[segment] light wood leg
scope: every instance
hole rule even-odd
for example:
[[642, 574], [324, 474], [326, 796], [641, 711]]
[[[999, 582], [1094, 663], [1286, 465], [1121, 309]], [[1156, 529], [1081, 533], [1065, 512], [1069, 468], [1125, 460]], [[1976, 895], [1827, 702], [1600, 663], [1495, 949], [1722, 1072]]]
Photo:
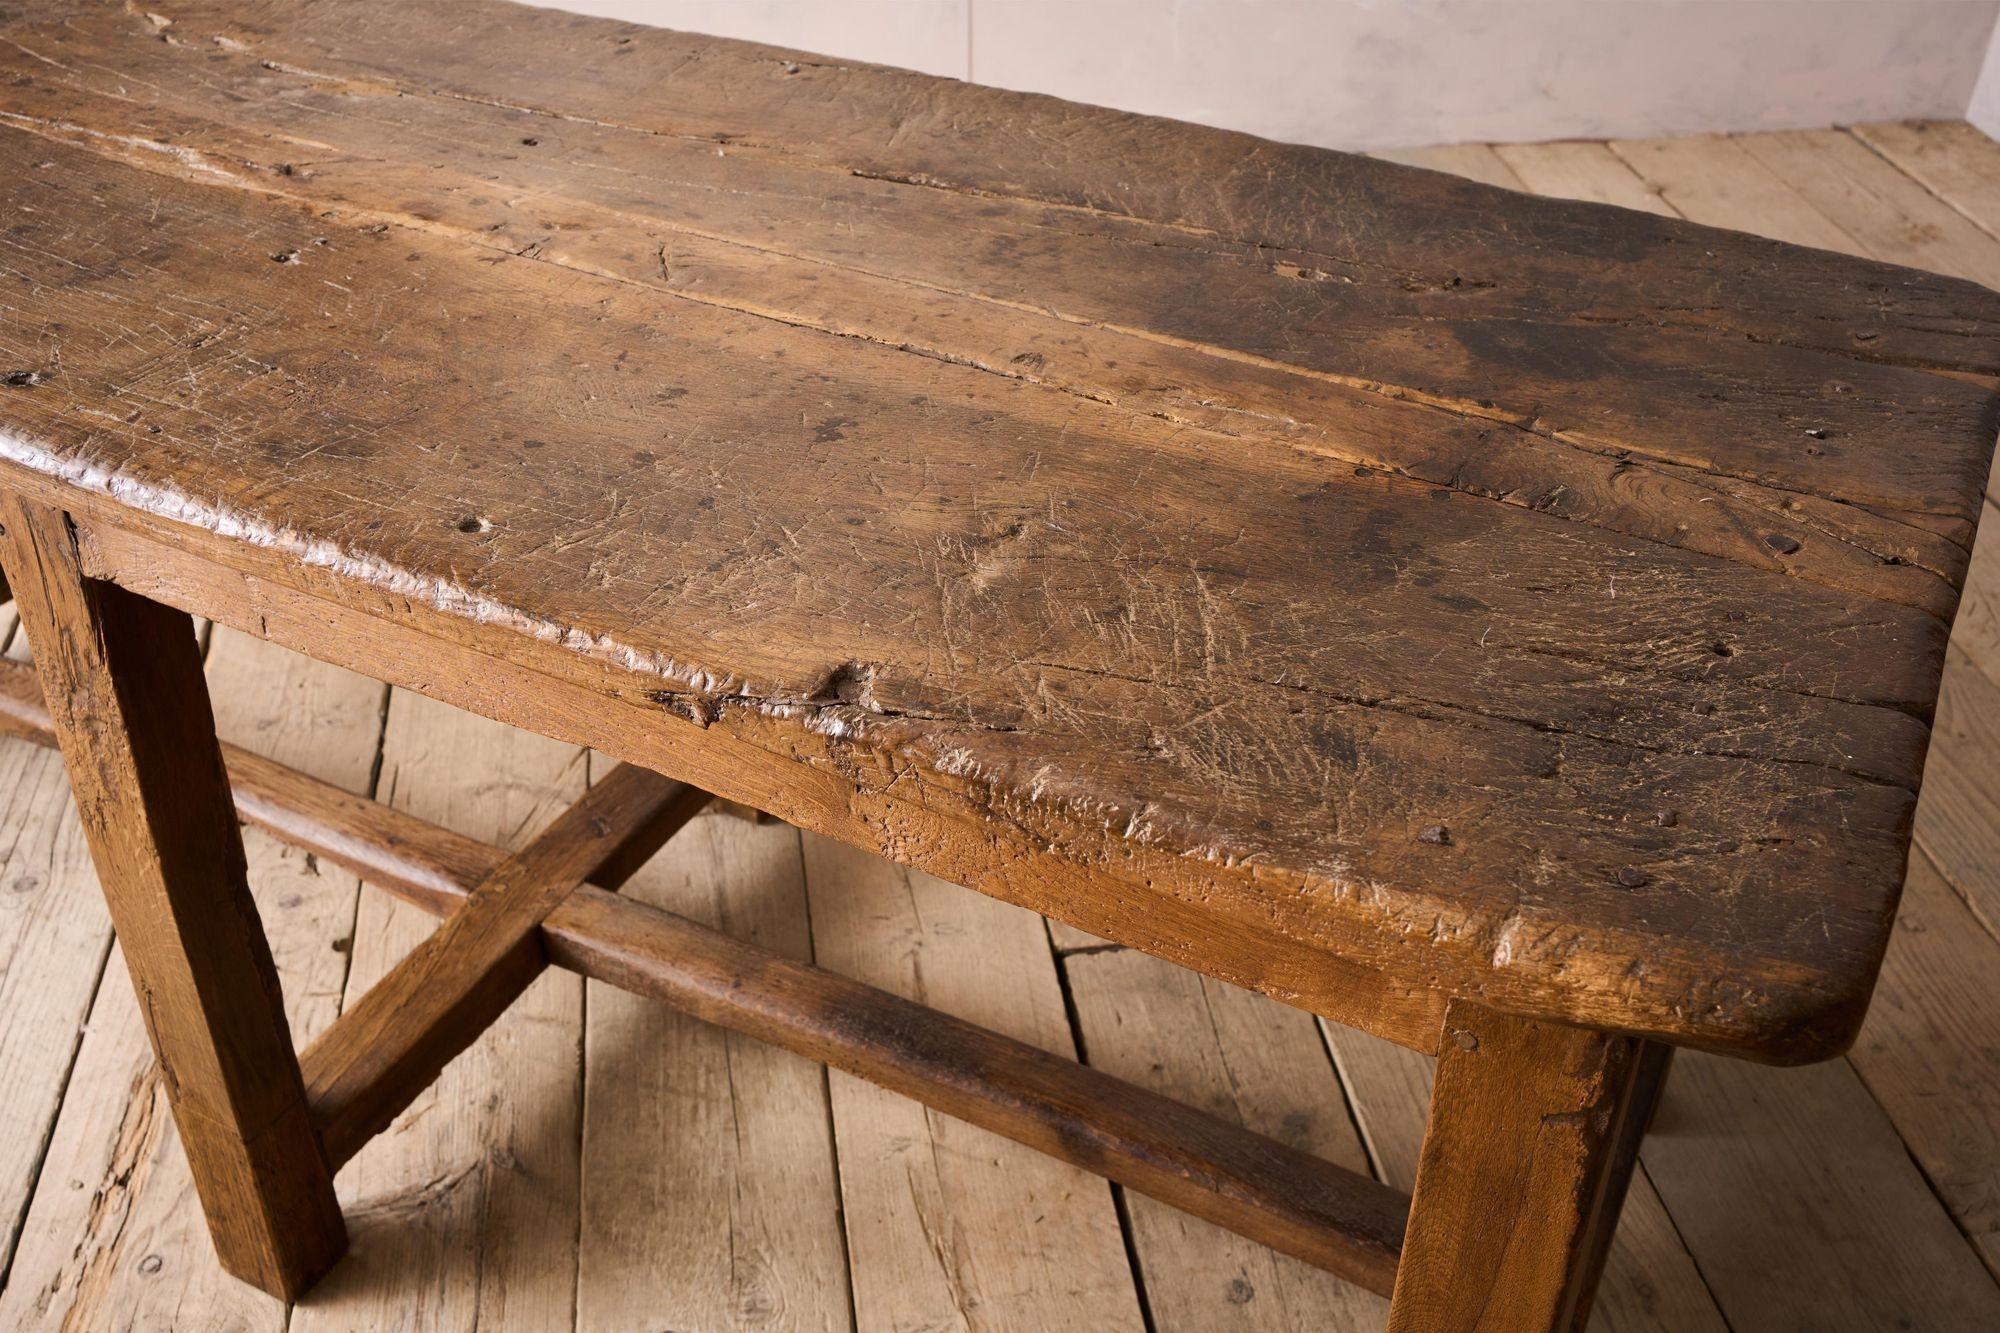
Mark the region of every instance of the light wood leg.
[[1582, 1326], [1610, 1242], [1652, 1101], [1665, 1074], [1665, 1048], [1638, 1039], [1516, 1019], [1460, 1001], [1449, 1009], [1389, 1321], [1391, 1333], [1459, 1333], [1470, 1330], [1548, 1333]]
[[7, 497], [0, 499], [0, 551], [33, 653], [83, 826], [135, 988], [220, 1261], [227, 1271], [280, 1298], [295, 1298], [341, 1256], [347, 1242], [328, 1168], [307, 1114], [299, 1066], [286, 1024], [275, 967], [247, 884], [244, 856], [190, 617], [85, 575], [69, 517]]

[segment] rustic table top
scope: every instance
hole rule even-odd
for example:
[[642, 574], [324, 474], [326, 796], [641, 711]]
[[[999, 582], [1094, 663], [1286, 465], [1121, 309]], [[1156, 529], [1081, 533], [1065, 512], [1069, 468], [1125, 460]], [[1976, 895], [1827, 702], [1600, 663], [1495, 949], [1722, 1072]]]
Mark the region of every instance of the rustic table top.
[[1943, 654], [1995, 436], [2000, 297], [1968, 283], [1615, 209], [1529, 198], [1417, 169], [928, 77], [495, 3], [161, 3], [38, 4], [0, 18], [0, 455], [178, 529], [217, 560], [250, 546], [314, 570], [316, 596], [365, 591], [485, 637], [557, 645], [629, 698], [635, 679], [673, 725], [748, 738], [895, 799], [974, 801], [997, 847], [1013, 838], [1147, 893], [1198, 905], [1220, 939], [1255, 924], [1432, 990], [1774, 1060], [1826, 1055], [1857, 1026], [1890, 928]]

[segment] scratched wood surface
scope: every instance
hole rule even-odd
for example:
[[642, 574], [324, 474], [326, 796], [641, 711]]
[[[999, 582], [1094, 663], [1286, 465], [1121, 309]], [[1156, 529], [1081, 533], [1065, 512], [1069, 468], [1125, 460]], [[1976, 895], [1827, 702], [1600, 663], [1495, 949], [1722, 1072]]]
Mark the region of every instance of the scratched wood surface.
[[[10, 1328], [629, 1327], [854, 1329], [857, 1307], [908, 1326], [1016, 1330], [1065, 1316], [1170, 1329], [1379, 1329], [1384, 1302], [1096, 1181], [1029, 1167], [1006, 1142], [917, 1114], [903, 1143], [865, 1113], [859, 1084], [830, 1093], [817, 1068], [589, 986], [581, 1002], [562, 979], [451, 1071], [451, 1088], [406, 1116], [380, 1153], [340, 1177], [365, 1244], [320, 1295], [291, 1312], [215, 1275], [118, 960], [100, 981], [106, 930], [52, 754], [4, 740], [11, 803], [0, 813], [6, 969], [0, 975], [0, 1046], [31, 1071], [4, 1100], [0, 1324]], [[2000, 831], [2000, 545], [1990, 537], [1976, 548], [1938, 708], [1910, 878], [1870, 1019], [1847, 1059], [1798, 1071], [1683, 1054], [1644, 1155], [1592, 1324], [1596, 1329], [1978, 1329], [2000, 1318]], [[636, 891], [700, 904], [722, 929], [912, 985], [980, 930], [1000, 940], [1008, 978], [941, 999], [1026, 1035], [1407, 1187], [1415, 1167], [1432, 1062], [1381, 1040], [1321, 1024], [1322, 1046], [1291, 1011], [1052, 923], [1053, 973], [1030, 954], [1021, 912], [891, 873], [794, 831], [705, 816], [650, 867]], [[1949, 271], [2000, 262], [2000, 148], [1962, 125], [1880, 126], [1853, 130], [1874, 160], [1783, 145], [1779, 136], [1454, 149], [1419, 159], [1505, 186], [1573, 194], [1901, 260], [1921, 245]], [[228, 738], [494, 839], [519, 840], [574, 793], [585, 757], [441, 710], [234, 634], [218, 633], [208, 667]], [[355, 883], [250, 834], [251, 880], [273, 935], [296, 1031], [308, 1037], [423, 930], [367, 896], [356, 977]], [[1877, 198], [1896, 221], [1837, 223], [1813, 201]]]
[[[1644, 214], [1505, 193], [1451, 176], [899, 73], [486, 2], [189, 3], [33, 5], [0, 23], [0, 268], [0, 435], [7, 464], [110, 496], [190, 548], [635, 701], [668, 751], [760, 756], [759, 790], [794, 821], [1423, 1047], [1449, 994], [1784, 1062], [1830, 1054], [1853, 1035], [1889, 933], [1931, 713], [1996, 427], [2000, 297], [1965, 283]], [[1855, 168], [1812, 147], [1789, 167]]]

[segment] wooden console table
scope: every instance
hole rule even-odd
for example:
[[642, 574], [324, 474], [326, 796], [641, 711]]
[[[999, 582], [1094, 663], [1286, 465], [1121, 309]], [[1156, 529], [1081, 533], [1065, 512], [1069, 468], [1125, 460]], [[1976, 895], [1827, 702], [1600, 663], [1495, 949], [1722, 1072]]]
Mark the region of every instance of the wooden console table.
[[[6, 726], [60, 744], [223, 1265], [280, 1297], [305, 1291], [346, 1243], [330, 1178], [550, 963], [665, 1001], [895, 1088], [1390, 1294], [1396, 1330], [1580, 1326], [1672, 1048], [1799, 1063], [1841, 1052], [1861, 1022], [1892, 922], [1941, 666], [2000, 414], [2000, 296], [1962, 282], [1599, 206], [1532, 199], [1415, 169], [889, 70], [476, 0], [50, 4], [0, 17], [0, 551], [36, 661], [0, 676]], [[617, 896], [617, 885], [714, 793], [1440, 1057], [1413, 1197], [1024, 1045]], [[528, 848], [511, 857], [216, 742], [190, 613], [626, 762]], [[236, 819], [251, 819], [445, 918], [436, 933], [300, 1055], [246, 882]]]

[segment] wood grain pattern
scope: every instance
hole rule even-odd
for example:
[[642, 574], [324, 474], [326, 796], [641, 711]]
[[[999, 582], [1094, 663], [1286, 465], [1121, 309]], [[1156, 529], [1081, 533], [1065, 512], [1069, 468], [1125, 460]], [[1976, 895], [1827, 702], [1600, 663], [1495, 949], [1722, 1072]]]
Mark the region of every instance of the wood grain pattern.
[[326, 1156], [336, 1169], [395, 1118], [540, 975], [547, 962], [538, 929], [551, 910], [588, 878], [615, 889], [708, 802], [708, 794], [627, 764], [607, 775], [526, 847], [509, 857], [473, 888], [460, 908], [353, 1004], [301, 1056], [307, 1099]]
[[[1724, 1333], [1730, 1326], [1664, 1205], [1642, 1173], [1635, 1172], [1592, 1307], [1595, 1326], [1624, 1333]], [[1322, 1022], [1322, 1027], [1350, 1095], [1353, 1113], [1382, 1179], [1396, 1188], [1411, 1189], [1417, 1175], [1433, 1086], [1435, 1061], [1373, 1037]], [[1670, 1122], [1660, 1132], [1675, 1132]]]
[[1498, 145], [1494, 149], [1524, 189], [1540, 195], [1609, 204], [1666, 216], [1676, 216], [1675, 211], [1637, 174], [1624, 165], [1604, 142], [1560, 142], [1556, 143]]
[[185, 615], [84, 576], [68, 515], [7, 497], [0, 502], [4, 557], [70, 776], [72, 790], [220, 1261], [229, 1272], [286, 1300], [302, 1292], [342, 1255], [347, 1240], [327, 1165], [310, 1122], [274, 967], [249, 886], [193, 627]]
[[[624, 1333], [635, 1328], [714, 1329], [780, 1328], [841, 1333], [852, 1329], [850, 1279], [825, 1070], [813, 1061], [599, 981], [586, 985], [585, 1078], [576, 1328], [583, 1333]], [[785, 826], [706, 816], [693, 821], [621, 890], [621, 896], [671, 912], [798, 962], [811, 962], [810, 928], [798, 831]], [[593, 777], [610, 765], [593, 756]]]
[[[1754, 1226], [1794, 1229], [1787, 1213], [1734, 1214], [1731, 1228], [1688, 1227], [1686, 1235], [1706, 1248], [1705, 1269], [1725, 1302], [1756, 1323], [1896, 1254], [1894, 1284], [1938, 1309], [1980, 1310], [1991, 1293], [1979, 1274], [1911, 1242], [1936, 1224], [1926, 1194], [1936, 1193], [1993, 1273], [2000, 1273], [2000, 1161], [1990, 1132], [2000, 1100], [2000, 1068], [1973, 1055], [2000, 1044], [2000, 1019], [1988, 982], [2000, 965], [2000, 931], [1997, 927], [2000, 810], [1988, 795], [2000, 746], [2000, 692], [1981, 662], [1996, 661], [1992, 591], [2000, 578], [2000, 549], [1989, 526], [1974, 549], [1936, 713], [1936, 736], [1915, 821], [1917, 848], [1874, 1006], [1849, 1060], [1922, 1171], [1905, 1171], [1895, 1154], [1876, 1158], [1871, 1142], [1881, 1128], [1850, 1081], [1827, 1077], [1809, 1087], [1758, 1081], [1731, 1094], [1784, 1127], [1727, 1154], [1659, 1153], [1677, 1197], [1716, 1200], [1761, 1178], [1767, 1154], [1783, 1155], [1809, 1184], [1799, 1211], [1819, 1239], [1783, 1267], [1782, 1279], [1739, 1259]], [[1674, 144], [1620, 146], [1650, 172], [1667, 162], [1683, 208], [1724, 208], [1770, 235], [1810, 237], [1823, 220], [1805, 198], [1885, 196], [1885, 217], [1929, 213], [1904, 187], [1886, 188], [1875, 164], [1850, 153], [1787, 154], [1777, 172], [1728, 139], [1703, 138]], [[1855, 127], [1856, 135], [1991, 235], [1992, 201], [1979, 182], [2000, 179], [2000, 149], [1966, 126], [1912, 124]], [[1861, 1329], [1885, 1318], [1898, 1295], [1877, 1282], [1819, 1319]], [[1841, 244], [1894, 259], [1933, 233], [1872, 223]], [[2000, 255], [2000, 243], [1961, 234], [1937, 262], [1978, 264], [1975, 246]], [[1686, 187], [1706, 180], [1728, 182], [1730, 199]], [[1869, 1163], [1862, 1189], [1844, 1188], [1854, 1163]], [[1847, 1211], [1854, 1219], [1839, 1229], [1823, 1229], [1818, 1219]]]
[[[11, 746], [0, 752], [0, 825], [11, 831], [0, 842], [0, 881], [15, 898], [0, 920], [0, 1066], [17, 1072], [12, 1093], [0, 1102], [0, 1271], [10, 1271], [35, 1185], [78, 1052], [79, 1040], [103, 971], [112, 931], [69, 794], [60, 757], [46, 749]], [[26, 659], [25, 637], [16, 633], [11, 605], [0, 613], [0, 631], [13, 640], [9, 655], [19, 662]]]
[[[225, 1328], [241, 1333], [284, 1333], [287, 1307], [226, 1275], [214, 1261], [201, 1206], [172, 1125], [164, 1090], [121, 959], [114, 955], [89, 1016], [13, 1266], [0, 1297], [0, 1326], [19, 1330]], [[384, 689], [378, 684], [224, 629], [213, 634], [205, 664], [218, 730], [265, 759], [296, 766], [337, 789], [368, 791], [379, 740]], [[248, 877], [282, 982], [293, 1041], [306, 1043], [337, 1015], [360, 884], [343, 869], [252, 827], [244, 830]], [[77, 899], [102, 911], [102, 899], [86, 868]], [[9, 1099], [25, 1105], [25, 1089]]]
[[[1885, 961], [1882, 1003], [1875, 1006], [1849, 1059], [1875, 1101], [1880, 1104], [1925, 1176], [1994, 1276], [2000, 1277], [2000, 1058], [2000, 992], [1990, 982], [2000, 971], [2000, 940], [1952, 889], [1920, 848], [1899, 912], [1898, 932]], [[1987, 772], [2000, 769], [2000, 751], [1988, 750]]]
[[[869, 1257], [854, 1273], [856, 1328], [945, 1327], [984, 1333], [1027, 1327], [1075, 1333], [1142, 1333], [1146, 1312], [1139, 1277], [1130, 1270], [1112, 1188], [1094, 1175], [1091, 1161], [1053, 1159], [1025, 1145], [999, 1121], [959, 1121], [949, 1100], [921, 1105], [869, 1080], [866, 1070], [850, 1065], [827, 1075], [850, 1253]], [[1016, 1059], [976, 1061], [1010, 1079], [1017, 1068], [1072, 1073], [1078, 1050], [1041, 923], [1033, 915], [808, 834], [803, 847], [817, 963], [866, 985], [892, 1009], [923, 1004], [995, 1035]], [[1114, 1113], [1104, 1119], [1120, 1138], [1152, 1118]], [[1055, 1138], [1106, 1143], [1088, 1131]], [[1024, 1108], [1049, 1108], [1047, 1098], [1030, 1095]], [[1036, 1115], [1044, 1129], [1059, 1122]]]
[[[571, 1328], [575, 1318], [582, 1121], [583, 982], [565, 971], [550, 968], [401, 1115], [389, 1131], [371, 1140], [340, 1173], [339, 1186], [353, 1240], [350, 1256], [291, 1314], [289, 1333], [348, 1333], [357, 1328], [434, 1330]], [[392, 812], [447, 827], [487, 845], [490, 857], [474, 884], [585, 793], [588, 755], [572, 746], [493, 725], [416, 696], [390, 691], [376, 791]], [[344, 998], [356, 1000], [436, 928], [435, 916], [371, 891], [361, 898]]]
[[[1990, 1092], [1974, 1053], [1991, 1044], [1991, 934], [1965, 901], [1993, 891], [1991, 840], [1976, 821], [1993, 767], [1985, 750], [1989, 701], [1960, 683], [1980, 677], [1984, 657], [1966, 635], [1979, 629], [1984, 583], [1975, 571], [1960, 611], [1916, 828], [1952, 860], [1946, 881], [1915, 867], [1868, 1024], [1849, 1057], [1860, 1083], [1834, 1067], [1803, 1078], [1782, 1070], [1731, 1084], [1723, 1098], [1706, 1078], [1680, 1083], [1653, 1142], [1681, 1141], [1655, 1164], [1675, 1194], [1674, 1223], [1637, 1180], [1615, 1258], [1593, 1328], [1723, 1328], [1701, 1278], [1738, 1327], [1868, 1328], [1908, 1318], [1912, 1304], [1940, 1319], [1976, 1323], [1994, 1312], [1968, 1296], [1987, 1279], [1975, 1265], [1939, 1261], [1963, 1245], [1937, 1224], [1946, 1211], [1992, 1260]], [[17, 1264], [0, 1299], [0, 1324], [39, 1327], [117, 1325], [107, 1311], [129, 1311], [134, 1329], [172, 1322], [252, 1328], [282, 1326], [281, 1307], [214, 1273], [163, 1098], [145, 1101], [121, 1127], [127, 1085], [138, 1081], [151, 1057], [116, 956], [39, 1186]], [[594, 1309], [622, 1329], [652, 1310], [678, 1326], [705, 1327], [751, 1316], [726, 1302], [759, 1299], [800, 1289], [759, 1261], [778, 1233], [763, 1226], [754, 1211], [757, 1180], [704, 1155], [704, 1144], [729, 1144], [731, 1114], [764, 1101], [757, 1073], [744, 1085], [745, 1054], [803, 1065], [797, 1058], [745, 1039], [706, 1071], [660, 1070], [678, 1089], [718, 1088], [706, 1115], [721, 1123], [687, 1122], [682, 1100], [657, 1101], [642, 1075], [622, 1100], [603, 1096], [608, 1080], [629, 1079], [633, 1063], [619, 1059], [583, 1098], [584, 1150], [620, 1143], [590, 1125], [654, 1136], [665, 1123], [687, 1126], [686, 1153], [657, 1164], [685, 1211], [657, 1210], [644, 1234], [623, 1230], [618, 1275], [596, 1284]], [[485, 1189], [486, 1169], [505, 1182], [507, 1153], [461, 1179], [477, 1129], [448, 1127], [471, 1118], [489, 1095], [513, 1101], [523, 1081], [509, 1071], [462, 1078], [402, 1141], [406, 1148], [430, 1148], [441, 1119], [453, 1153], [412, 1155], [361, 1192], [362, 1201], [419, 1211], [415, 1238], [384, 1212], [382, 1247], [430, 1248], [431, 1233], [466, 1253], [520, 1254], [507, 1239], [517, 1210], [460, 1206]], [[1374, 1159], [1390, 1184], [1410, 1184], [1429, 1086], [1429, 1060], [1350, 1031], [1330, 1028]], [[289, 1008], [329, 1013], [340, 986], [309, 969], [302, 984], [285, 955], [340, 964], [343, 939], [303, 929], [288, 943], [280, 934], [302, 910], [331, 922], [344, 901], [339, 869], [295, 852], [254, 885], [284, 975]], [[499, 747], [467, 744], [463, 733], [438, 730], [414, 744], [439, 760], [425, 772], [391, 763], [385, 792], [423, 784], [485, 802], [476, 792], [513, 792], [519, 773], [481, 762]], [[470, 1312], [419, 1280], [401, 1289], [394, 1280], [327, 1291], [301, 1319], [330, 1329], [368, 1320]], [[544, 1063], [552, 1048], [577, 1035], [573, 1025], [502, 1060], [537, 1063], [555, 1096], [535, 1100], [526, 1122], [496, 1117], [501, 1142], [545, 1119], [559, 1132], [561, 1102], [577, 1092]], [[1240, 1073], [1244, 1049], [1225, 1040], [1219, 1053], [1168, 1036], [1162, 1080], [1199, 1088], [1218, 1058]], [[592, 1024], [614, 999], [648, 1021], [641, 1063], [654, 1054], [649, 1034], [686, 1028], [720, 1043], [725, 1035], [653, 1004], [596, 986], [586, 1012]], [[929, 1216], [938, 1236], [969, 1236], [1001, 1253], [1023, 1242], [986, 1227], [1008, 1207], [964, 1206]], [[1705, 144], [1749, 161], [1767, 193], [1743, 198], [1745, 226], [1760, 227], [1756, 209], [1786, 198], [1811, 213], [1789, 186], [1727, 138]], [[1627, 172], [1621, 160], [1575, 151], [1537, 178], [1549, 188], [1591, 187], [1590, 168]], [[508, 1281], [507, 1310], [532, 1301], [536, 1283], [547, 1279], [560, 1307], [573, 1281], [561, 1244], [550, 1246], [559, 1263], [538, 1267], [526, 1284]], [[1176, 1327], [1181, 1307], [1155, 1279], [1160, 1269], [1144, 1258], [1149, 1311], [1162, 1329]], [[1218, 1243], [1173, 1273], [1197, 1290], [1232, 1253]], [[1706, 165], [1699, 152], [1678, 163], [1676, 198], [1692, 199]], [[305, 723], [294, 717], [286, 725], [292, 763], [317, 768], [323, 752], [294, 734]], [[1154, 1009], [1153, 992], [1128, 986], [1113, 998], [1125, 1031], [1136, 1008]], [[1490, 149], [1440, 157], [1451, 165], [1477, 164], [1503, 183], [1505, 162]], [[629, 1167], [644, 1154], [622, 1150], [608, 1169], [617, 1180], [647, 1187]], [[729, 1253], [744, 1257], [754, 1291], [723, 1282]], [[211, 670], [219, 721], [229, 737], [230, 684]], [[1278, 1292], [1261, 1283], [1250, 1305], [1223, 1310], [1252, 1320]], [[732, 863], [730, 906], [740, 905], [741, 876], [756, 879], [760, 863]], [[863, 1271], [883, 1258], [872, 1250], [853, 1259], [865, 1285], [898, 1279]], [[610, 1204], [587, 1172], [582, 1195], [584, 1213]], [[1158, 1208], [1165, 1224], [1198, 1236], [1204, 1225]], [[895, 949], [897, 924], [871, 917], [865, 925]], [[289, 910], [265, 889], [296, 897], [316, 882], [321, 890]], [[268, 718], [235, 734], [262, 748]], [[426, 1209], [452, 1210], [451, 1220], [433, 1229], [420, 1220]], [[1676, 1223], [1699, 1252], [1700, 1274], [1688, 1263]], [[1103, 943], [1064, 929], [1064, 943], [1102, 950]], [[802, 1124], [826, 1113], [822, 1102], [798, 1107]], [[1947, 126], [1908, 127], [1935, 145]], [[1121, 956], [1101, 950], [1075, 960], [1080, 967]], [[1547, 166], [1508, 149], [1527, 175]], [[725, 1071], [738, 1083], [733, 1102], [719, 1093]], [[809, 1310], [788, 1300], [785, 1315], [811, 1322]], [[35, 983], [17, 967], [9, 971], [8, 987]], [[441, 1283], [468, 1271], [437, 1263]], [[452, 1182], [449, 1191], [424, 1192], [434, 1177]], [[694, 906], [672, 909], [705, 918], [699, 891]], [[847, 1301], [844, 1289], [826, 1293], [836, 1309]], [[643, 1207], [636, 1201], [617, 1217], [636, 1219]], [[1930, 165], [1938, 170], [1966, 171], [1947, 159]], [[1127, 1211], [1134, 1225], [1143, 1204], [1134, 1198]], [[1872, 1098], [1888, 1115], [1863, 1114]], [[1438, 165], [1429, 154], [1412, 154], [1418, 165]], [[246, 835], [255, 867], [258, 837]], [[1779, 208], [1766, 231], [1788, 220]], [[816, 1207], [801, 1199], [799, 1222]], [[760, 1132], [757, 1145], [783, 1152]], [[1879, 149], [1883, 137], [1857, 127]], [[488, 1290], [502, 1278], [488, 1265]], [[1816, 156], [1810, 170], [1834, 170]], [[803, 930], [803, 916], [779, 915]], [[364, 754], [359, 788], [368, 788]], [[1375, 1299], [1348, 1288], [1358, 1303]]]
[[1742, 135], [1739, 140], [1747, 151], [1859, 243], [1864, 253], [1985, 284], [2000, 284], [2000, 247], [1970, 220], [1845, 130], [1808, 130]]
[[[2000, 1291], [1885, 1115], [1846, 1061], [1801, 1070], [1769, 1071], [1692, 1052], [1676, 1056], [1668, 1107], [1672, 1120], [1649, 1137], [1642, 1152], [1648, 1173], [1736, 1328], [1818, 1328], [1860, 1333], [1912, 1320], [1941, 1328], [1984, 1328], [2000, 1320]], [[1778, 1261], [1769, 1239], [1791, 1237]]]
[[[1172, 960], [1191, 964], [1420, 1049], [1433, 1048], [1443, 1007], [1437, 994], [1292, 937], [1247, 914], [1223, 917], [1203, 907], [1222, 890], [1197, 867], [1139, 846], [1128, 848], [1115, 870], [1083, 865], [1046, 844], [1028, 844], [1015, 829], [979, 822], [979, 806], [931, 798], [924, 806], [885, 792], [856, 794], [847, 769], [798, 765], [766, 749], [661, 714], [651, 701], [605, 695], [304, 593], [271, 579], [222, 570], [161, 542], [106, 527], [89, 538], [94, 570], [177, 606], [219, 606], [229, 623], [353, 669], [364, 669], [473, 712], [547, 733], [658, 770], [856, 844], [881, 843], [993, 896], [1062, 915]], [[977, 839], [966, 838], [967, 823], [981, 830]]]
[[1651, 186], [1656, 195], [1682, 215], [1716, 225], [1748, 230], [1794, 244], [1814, 246], [1856, 256], [1867, 253], [1861, 245], [1750, 154], [1732, 136], [1706, 135], [1680, 138], [1610, 143], [1609, 150]]
[[[877, 988], [780, 955], [662, 910], [587, 885], [566, 895], [538, 920], [538, 940], [552, 962], [809, 1056], [1062, 1160], [1136, 1188], [1384, 1293], [1392, 1280], [1404, 1221], [1401, 1196], [1363, 1175], [1038, 1048]], [[521, 859], [233, 748], [227, 752], [239, 811], [431, 913], [451, 918], [501, 870]], [[0, 666], [2, 715], [17, 733], [46, 743], [47, 735], [17, 679]], [[821, 919], [845, 922], [851, 947], [854, 908], [822, 902]], [[838, 953], [843, 933], [836, 924], [830, 949]]]
[[1850, 128], [1853, 134], [1996, 240], [2000, 242], [2000, 174], [1995, 171], [1996, 157], [2000, 157], [1993, 141], [1965, 122], [1914, 122], [1861, 123]]
[[1626, 1122], [1649, 1112], [1659, 1063], [1644, 1057], [1645, 1044], [1623, 1037], [1524, 1023], [1460, 1002], [1449, 1013], [1412, 1200], [1411, 1223], [1389, 1313], [1390, 1333], [1451, 1333], [1456, 1330], [1565, 1330], [1587, 1320], [1590, 1294], [1636, 1157], [1637, 1138]]
[[[1441, 175], [921, 77], [490, 4], [271, 6], [243, 0], [143, 12], [54, 6], [12, 20], [4, 61], [8, 189], [31, 229], [10, 242], [4, 354], [40, 380], [0, 396], [14, 461], [170, 518], [209, 560], [243, 566], [264, 545], [341, 602], [380, 597], [484, 652], [567, 656], [561, 671], [710, 733], [837, 776], [858, 803], [960, 810], [936, 842], [816, 825], [949, 873], [994, 835], [1188, 904], [1230, 932], [1265, 928], [1432, 992], [1785, 1060], [1825, 1055], [1851, 1038], [1888, 929], [1940, 659], [1994, 435], [1995, 298], [1966, 284], [1576, 203], [1523, 199]], [[71, 216], [147, 215], [142, 262]]]
[[[1360, 1173], [1371, 1169], [1312, 1017], [1128, 949], [1093, 946], [1061, 959], [1080, 1047], [1091, 1066]], [[1382, 1296], [1133, 1191], [1124, 1209], [1136, 1269], [1143, 1279], [1147, 1308], [1155, 1328], [1277, 1333], [1301, 1329], [1379, 1329], [1387, 1308]]]

